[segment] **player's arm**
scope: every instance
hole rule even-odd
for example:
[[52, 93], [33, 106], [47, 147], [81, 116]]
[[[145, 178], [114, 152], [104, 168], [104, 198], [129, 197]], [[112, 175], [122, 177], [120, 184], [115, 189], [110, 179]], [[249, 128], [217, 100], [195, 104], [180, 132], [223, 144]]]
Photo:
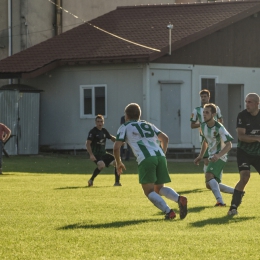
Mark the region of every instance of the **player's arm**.
[[115, 141], [113, 149], [113, 153], [115, 158], [117, 171], [117, 172], [119, 176], [122, 172], [123, 174], [123, 170], [126, 170], [125, 166], [122, 162], [120, 156], [120, 149], [123, 143], [122, 141], [117, 141], [119, 140]]
[[163, 149], [164, 154], [166, 154], [168, 146], [169, 140], [168, 136], [164, 133], [162, 132], [161, 131], [158, 135], [158, 138], [161, 143], [162, 151]]
[[3, 138], [3, 142], [5, 143], [9, 138], [11, 134], [11, 130], [7, 127], [5, 126], [4, 132], [5, 134]]
[[110, 135], [110, 138], [112, 142], [115, 142], [116, 141], [116, 137], [112, 135]]
[[258, 135], [247, 135], [246, 133], [246, 129], [244, 128], [237, 128], [236, 130], [238, 135], [238, 139], [241, 141], [249, 143], [256, 142], [260, 142], [260, 136]]
[[200, 123], [199, 122], [195, 122], [191, 121], [191, 127], [192, 129], [199, 128], [200, 127]]
[[215, 162], [218, 161], [219, 158], [229, 152], [232, 147], [232, 145], [231, 141], [227, 141], [229, 142], [226, 142], [224, 147], [222, 149], [218, 154], [214, 154], [214, 156], [210, 158], [210, 162], [211, 161]]
[[194, 164], [199, 165], [199, 162], [202, 160], [206, 150], [208, 146], [207, 141], [206, 143], [206, 139], [204, 139], [202, 144], [199, 156], [196, 158], [195, 157]]
[[86, 148], [90, 156], [90, 160], [93, 161], [97, 160], [96, 159], [96, 158], [93, 153], [92, 150], [91, 145], [92, 141], [91, 140], [87, 140], [86, 143]]

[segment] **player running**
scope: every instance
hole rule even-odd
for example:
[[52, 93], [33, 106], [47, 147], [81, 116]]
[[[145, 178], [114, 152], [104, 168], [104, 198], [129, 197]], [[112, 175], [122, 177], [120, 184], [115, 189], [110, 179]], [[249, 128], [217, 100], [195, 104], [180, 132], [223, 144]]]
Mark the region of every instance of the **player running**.
[[141, 113], [141, 109], [139, 105], [135, 103], [132, 103], [125, 107], [125, 119], [126, 123], [121, 126], [118, 130], [114, 147], [114, 153], [118, 174], [120, 174], [126, 169], [125, 166], [120, 159], [120, 148], [124, 141], [128, 143], [137, 159], [138, 166], [139, 182], [142, 186], [144, 193], [151, 202], [165, 214], [165, 219], [174, 219], [176, 216], [175, 212], [168, 206], [161, 196], [164, 196], [169, 199], [178, 203], [180, 214], [180, 219], [184, 219], [187, 214], [187, 198], [178, 194], [172, 188], [164, 186], [164, 183], [172, 182], [169, 175], [165, 155], [167, 149], [169, 140], [167, 135], [161, 131], [152, 124], [146, 121], [140, 120]]

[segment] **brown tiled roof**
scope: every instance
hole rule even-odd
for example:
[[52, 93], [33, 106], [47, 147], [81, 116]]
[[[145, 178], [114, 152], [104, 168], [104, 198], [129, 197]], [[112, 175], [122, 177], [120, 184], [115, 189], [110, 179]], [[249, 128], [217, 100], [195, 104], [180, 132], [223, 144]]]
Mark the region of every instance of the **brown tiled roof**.
[[[166, 26], [170, 23], [174, 25], [172, 32], [172, 50], [175, 50], [216, 31], [260, 11], [260, 0], [255, 1], [243, 1], [216, 3], [198, 4], [149, 5], [126, 7], [119, 7], [115, 10], [57, 36], [27, 49], [0, 61], [0, 78], [13, 77], [33, 77], [59, 66], [66, 64], [83, 64], [97, 62], [111, 62], [152, 61], [166, 54], [169, 48], [169, 34]], [[133, 44], [113, 36], [95, 28], [93, 25], [125, 39], [146, 46], [153, 48], [151, 49]], [[161, 50], [159, 52], [154, 49]]]

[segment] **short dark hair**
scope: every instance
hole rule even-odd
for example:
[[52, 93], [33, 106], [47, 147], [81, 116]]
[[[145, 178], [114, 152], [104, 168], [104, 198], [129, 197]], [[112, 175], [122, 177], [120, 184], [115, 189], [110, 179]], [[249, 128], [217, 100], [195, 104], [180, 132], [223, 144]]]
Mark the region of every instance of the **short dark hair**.
[[97, 119], [102, 119], [104, 122], [104, 118], [103, 115], [99, 114], [97, 115], [96, 116], [95, 121], [97, 121]]
[[205, 104], [204, 107], [204, 108], [208, 108], [209, 107], [210, 108], [212, 113], [216, 113], [216, 105], [212, 103], [207, 103], [209, 104]]
[[199, 95], [206, 94], [210, 97], [210, 91], [207, 89], [202, 89], [199, 93]]
[[125, 114], [127, 115], [128, 119], [133, 120], [139, 120], [141, 115], [141, 110], [140, 106], [136, 103], [131, 103], [127, 105], [125, 109]]

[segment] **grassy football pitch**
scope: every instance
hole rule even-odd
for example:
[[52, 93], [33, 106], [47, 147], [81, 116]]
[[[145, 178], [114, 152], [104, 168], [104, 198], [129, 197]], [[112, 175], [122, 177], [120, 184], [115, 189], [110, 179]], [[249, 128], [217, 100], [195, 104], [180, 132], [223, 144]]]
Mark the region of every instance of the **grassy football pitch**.
[[[168, 185], [188, 198], [189, 213], [183, 221], [179, 219], [177, 203], [165, 199], [169, 206], [177, 212], [177, 218], [171, 221], [165, 221], [164, 216], [144, 195], [138, 182], [137, 167], [133, 159], [126, 163], [127, 171], [121, 177], [122, 187], [113, 187], [114, 181], [113, 168], [108, 168], [96, 178], [93, 187], [86, 187], [87, 181], [90, 177], [95, 165], [83, 156], [61, 155], [45, 155], [43, 156], [12, 156], [8, 159], [4, 158], [4, 173], [0, 178], [0, 235], [1, 239], [0, 252], [0, 259], [38, 259], [103, 259], [178, 259], [182, 260], [191, 259], [260, 259], [260, 206], [259, 175], [253, 170], [251, 178], [246, 188], [246, 194], [239, 209], [239, 215], [234, 217], [227, 216], [228, 207], [222, 208], [214, 208], [215, 199], [212, 193], [205, 188], [202, 164], [198, 167], [191, 162], [177, 162], [169, 161], [168, 165], [172, 180]], [[223, 183], [234, 186], [239, 177], [235, 162], [228, 162], [223, 178]], [[223, 194], [224, 201], [229, 205], [232, 196], [228, 194]]]

